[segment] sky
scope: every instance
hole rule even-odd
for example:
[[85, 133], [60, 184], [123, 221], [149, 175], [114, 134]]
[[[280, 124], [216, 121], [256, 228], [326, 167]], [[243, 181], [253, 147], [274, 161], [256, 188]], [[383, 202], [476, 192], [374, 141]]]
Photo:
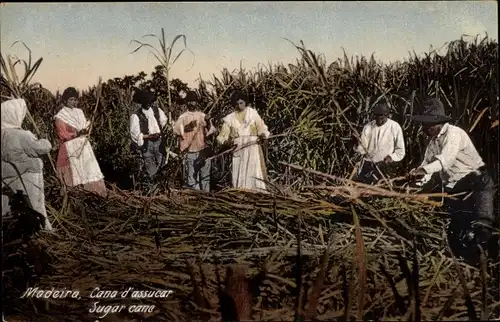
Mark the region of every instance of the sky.
[[[0, 15], [1, 51], [5, 58], [6, 53], [26, 60], [29, 55], [22, 45], [10, 46], [16, 41], [22, 41], [31, 49], [33, 59], [43, 58], [43, 62], [33, 80], [52, 91], [63, 90], [70, 85], [82, 90], [97, 84], [99, 77], [105, 81], [110, 78], [136, 74], [143, 71], [150, 75], [159, 61], [145, 49], [132, 53], [136, 46], [130, 42], [135, 39], [148, 42], [158, 48], [158, 39], [143, 37], [148, 34], [161, 35], [161, 27], [165, 30], [166, 41], [169, 46], [176, 35], [185, 34], [188, 47], [193, 53], [185, 52], [171, 68], [171, 78], [178, 78], [194, 87], [199, 77], [210, 80], [225, 68], [231, 71], [240, 67], [251, 70], [269, 63], [293, 63], [300, 54], [284, 37], [298, 44], [302, 39], [308, 49], [325, 55], [328, 64], [342, 56], [343, 47], [349, 56], [376, 54], [376, 58], [385, 62], [406, 59], [409, 51], [428, 52], [431, 45], [437, 48], [464, 35], [487, 35], [498, 40], [498, 10], [496, 1], [405, 1], [343, 2], [337, 1], [300, 2], [233, 2], [98, 3], [2, 3]], [[184, 45], [181, 40], [174, 45], [173, 56], [183, 49]]]

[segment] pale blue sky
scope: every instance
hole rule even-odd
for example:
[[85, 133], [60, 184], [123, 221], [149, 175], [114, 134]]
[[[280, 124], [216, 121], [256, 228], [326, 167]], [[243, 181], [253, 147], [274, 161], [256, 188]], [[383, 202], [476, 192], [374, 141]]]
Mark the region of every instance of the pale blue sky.
[[446, 42], [458, 39], [463, 34], [487, 34], [498, 40], [498, 18], [496, 1], [400, 2], [331, 2], [206, 2], [148, 3], [66, 3], [60, 4], [44, 3], [2, 3], [0, 20], [2, 53], [27, 57], [22, 46], [9, 47], [16, 40], [24, 41], [31, 49], [35, 58], [43, 57], [44, 61], [35, 79], [51, 90], [62, 89], [68, 86], [83, 88], [96, 84], [100, 75], [104, 80], [144, 71], [149, 74], [157, 63], [147, 51], [130, 54], [135, 47], [129, 42], [150, 33], [159, 34], [164, 27], [168, 44], [178, 34], [186, 34], [188, 46], [196, 56], [186, 54], [172, 69], [172, 76], [194, 85], [200, 73], [205, 79], [218, 74], [225, 67], [231, 70], [239, 67], [241, 59], [244, 68], [251, 69], [267, 62], [294, 62], [299, 53], [283, 37], [298, 43], [302, 39], [309, 49], [325, 55], [330, 63], [342, 54], [341, 47], [345, 48], [349, 56], [358, 54], [369, 55], [374, 52], [377, 58], [385, 61], [405, 58], [413, 48], [418, 53], [428, 51], [430, 45], [440, 47]]

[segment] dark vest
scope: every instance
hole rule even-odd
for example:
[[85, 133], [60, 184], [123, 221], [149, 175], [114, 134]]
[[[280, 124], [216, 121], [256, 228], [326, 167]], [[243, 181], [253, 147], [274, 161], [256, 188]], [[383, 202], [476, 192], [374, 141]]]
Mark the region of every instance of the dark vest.
[[[139, 122], [140, 130], [142, 134], [149, 134], [148, 120], [142, 109], [143, 108], [139, 108], [134, 114], [138, 116]], [[131, 149], [133, 152], [142, 151], [146, 151], [148, 147], [149, 140], [146, 139], [141, 147], [138, 147], [133, 141], [132, 144]], [[157, 121], [159, 127], [161, 130], [161, 128], [159, 120], [160, 119], [159, 114], [159, 108], [155, 105], [151, 107], [153, 109], [153, 113], [156, 121]]]
[[[139, 120], [140, 130], [142, 134], [149, 134], [148, 120], [142, 109], [143, 108], [139, 108], [134, 114], [138, 116]], [[161, 129], [161, 127], [159, 121], [159, 108], [156, 106], [152, 106], [153, 111], [155, 119], [157, 122], [160, 129]]]

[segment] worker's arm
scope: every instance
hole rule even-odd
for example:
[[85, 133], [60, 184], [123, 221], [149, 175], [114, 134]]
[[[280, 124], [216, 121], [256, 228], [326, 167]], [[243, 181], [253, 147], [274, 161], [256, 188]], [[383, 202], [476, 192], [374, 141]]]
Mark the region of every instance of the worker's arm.
[[267, 126], [258, 113], [256, 111], [256, 117], [255, 115], [256, 120], [255, 123], [257, 127], [257, 132], [258, 136], [263, 138], [265, 139], [269, 138], [270, 134], [270, 133]]
[[167, 123], [167, 118], [164, 112], [161, 108], [157, 109], [159, 110], [159, 122], [162, 130], [166, 125]]
[[208, 137], [216, 133], [216, 130], [212, 123], [212, 121], [206, 114], [205, 117], [205, 125], [204, 129], [205, 133], [205, 136]]
[[179, 136], [183, 136], [184, 132], [183, 121], [183, 116], [182, 114], [174, 124], [173, 130], [174, 134], [175, 134]]
[[397, 162], [401, 161], [404, 158], [405, 154], [405, 148], [404, 137], [402, 129], [400, 125], [396, 124], [394, 131], [395, 131], [395, 146], [394, 151], [393, 153], [389, 155], [391, 157], [392, 161]]
[[429, 163], [421, 167], [428, 174], [432, 174], [440, 171], [449, 169], [456, 160], [456, 158], [460, 150], [460, 141], [461, 139], [459, 135], [454, 135], [454, 133], [450, 131], [445, 137], [443, 142], [443, 146], [440, 153], [431, 157]]
[[83, 114], [83, 110], [82, 112], [83, 116], [85, 124], [84, 130], [85, 129], [86, 130], [88, 130], [91, 124], [90, 120], [87, 120], [87, 119], [84, 113]]
[[130, 134], [132, 141], [140, 147], [144, 144], [144, 139], [148, 138], [148, 136], [141, 133], [138, 116], [136, 114], [132, 114], [130, 118]]
[[370, 127], [370, 123], [366, 125], [365, 125], [362, 131], [361, 136], [359, 139], [358, 145], [356, 146], [354, 150], [362, 156], [366, 155], [368, 153], [366, 149], [367, 149], [369, 143]]
[[51, 151], [52, 147], [51, 143], [45, 139], [38, 139], [31, 131], [26, 131], [23, 142], [23, 149], [28, 156], [33, 157], [38, 157], [47, 154]]
[[216, 139], [219, 144], [222, 145], [226, 144], [228, 142], [230, 135], [230, 128], [229, 124], [225, 121], [224, 122], [220, 132]]
[[55, 125], [56, 133], [59, 139], [63, 142], [65, 142], [73, 139], [77, 137], [78, 131], [57, 117], [55, 120]]
[[431, 157], [431, 150], [428, 145], [427, 147], [424, 154], [424, 158], [421, 164], [416, 168], [412, 169], [409, 173], [410, 176], [415, 178], [417, 182], [415, 182], [417, 186], [422, 186], [430, 180], [432, 176], [432, 174], [428, 174], [422, 167], [428, 164]]

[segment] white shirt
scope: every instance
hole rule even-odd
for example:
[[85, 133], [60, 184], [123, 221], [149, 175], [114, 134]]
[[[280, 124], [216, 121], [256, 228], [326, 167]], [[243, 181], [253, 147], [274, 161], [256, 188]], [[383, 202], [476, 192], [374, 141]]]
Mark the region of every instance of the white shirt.
[[424, 159], [420, 167], [424, 169], [427, 174], [422, 181], [428, 181], [434, 172], [439, 172], [442, 180], [446, 187], [453, 188], [457, 182], [468, 174], [475, 171], [480, 167], [484, 166], [484, 162], [474, 146], [468, 134], [462, 129], [456, 126], [446, 123], [436, 137], [430, 141], [426, 149]]
[[387, 121], [381, 126], [377, 126], [375, 120], [372, 121], [365, 125], [362, 132], [359, 145], [354, 150], [364, 156], [365, 156], [365, 160], [376, 162], [383, 161], [386, 156], [390, 156], [394, 162], [401, 161], [405, 155], [405, 147], [403, 133], [401, 126], [396, 122], [388, 118]]
[[[144, 143], [143, 134], [140, 129], [139, 117], [135, 113], [130, 116], [130, 132], [131, 138], [140, 148]], [[154, 114], [153, 107], [146, 109], [142, 109], [142, 111], [148, 120], [148, 124], [149, 134], [155, 134], [161, 132], [158, 122], [155, 118]], [[166, 115], [160, 107], [159, 110], [159, 122], [162, 129], [166, 125], [167, 121]]]

